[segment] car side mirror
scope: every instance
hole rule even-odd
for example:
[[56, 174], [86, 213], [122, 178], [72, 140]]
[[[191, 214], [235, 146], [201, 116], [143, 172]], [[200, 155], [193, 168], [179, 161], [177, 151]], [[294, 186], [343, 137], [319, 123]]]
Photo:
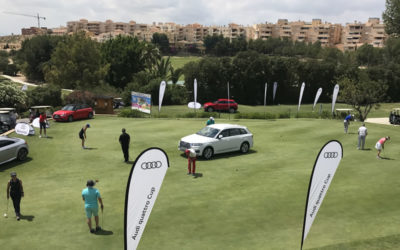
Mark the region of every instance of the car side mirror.
[[223, 137], [223, 135], [221, 133], [219, 136], [218, 134], [218, 139], [224, 138]]

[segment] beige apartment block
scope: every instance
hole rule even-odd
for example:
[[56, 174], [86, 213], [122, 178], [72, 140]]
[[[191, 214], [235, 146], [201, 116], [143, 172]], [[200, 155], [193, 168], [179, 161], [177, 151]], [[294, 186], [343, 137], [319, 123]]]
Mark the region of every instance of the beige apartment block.
[[[384, 30], [384, 24], [380, 22], [379, 18], [371, 18], [365, 23], [357, 22], [349, 23], [344, 26], [340, 24], [335, 24], [324, 22], [320, 19], [314, 19], [310, 22], [298, 21], [290, 22], [286, 19], [280, 19], [275, 23], [268, 23], [256, 24], [252, 26], [245, 26], [233, 23], [222, 26], [204, 26], [197, 23], [184, 25], [176, 24], [172, 22], [163, 23], [141, 24], [131, 21], [127, 23], [108, 20], [104, 22], [94, 21], [89, 21], [85, 19], [68, 22], [66, 28], [68, 33], [80, 31], [82, 30], [95, 36], [102, 36], [97, 40], [103, 40], [114, 36], [118, 34], [127, 34], [135, 36], [142, 40], [151, 41], [153, 34], [157, 32], [167, 35], [170, 42], [171, 46], [183, 47], [193, 44], [202, 47], [204, 38], [209, 35], [221, 35], [231, 41], [240, 37], [244, 37], [247, 41], [251, 39], [285, 38], [295, 41], [300, 41], [310, 43], [320, 42], [322, 46], [329, 47], [336, 47], [342, 50], [353, 50], [365, 43], [371, 44], [375, 47], [383, 47], [387, 36]], [[100, 35], [108, 32], [109, 35]]]

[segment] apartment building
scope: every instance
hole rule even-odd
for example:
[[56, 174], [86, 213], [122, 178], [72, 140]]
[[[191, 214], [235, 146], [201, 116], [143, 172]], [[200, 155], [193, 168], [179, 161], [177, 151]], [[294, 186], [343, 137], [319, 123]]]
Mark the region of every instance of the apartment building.
[[170, 42], [171, 46], [182, 47], [191, 44], [202, 46], [204, 38], [208, 35], [221, 35], [231, 41], [243, 36], [246, 40], [254, 39], [285, 38], [295, 41], [300, 41], [312, 43], [319, 41], [322, 46], [331, 47], [336, 47], [343, 50], [353, 50], [365, 43], [371, 44], [375, 47], [383, 47], [387, 36], [384, 30], [384, 24], [380, 22], [379, 18], [371, 18], [365, 23], [357, 22], [349, 23], [344, 26], [340, 24], [335, 24], [324, 22], [320, 19], [314, 19], [310, 22], [298, 21], [290, 22], [286, 19], [280, 19], [275, 23], [270, 23], [256, 24], [252, 26], [245, 26], [233, 23], [222, 26], [204, 26], [198, 23], [183, 25], [176, 24], [171, 22], [165, 23], [139, 24], [134, 21], [126, 23], [109, 20], [103, 22], [83, 20], [67, 22], [67, 32], [76, 32], [82, 30], [89, 32], [95, 36], [105, 33], [109, 35], [102, 35], [100, 40], [104, 40], [117, 34], [127, 34], [135, 36], [142, 40], [151, 41], [154, 32], [166, 34]]

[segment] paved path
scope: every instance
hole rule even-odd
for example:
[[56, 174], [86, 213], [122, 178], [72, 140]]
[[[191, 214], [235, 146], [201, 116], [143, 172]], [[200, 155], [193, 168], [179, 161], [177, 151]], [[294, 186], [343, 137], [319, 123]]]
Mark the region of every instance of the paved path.
[[31, 86], [37, 86], [37, 84], [35, 84], [27, 82], [25, 77], [23, 76], [16, 76], [0, 75], [3, 77], [10, 79], [12, 81]]
[[[25, 77], [21, 75], [19, 76], [15, 76], [1, 75], [1, 76], [9, 79], [14, 82], [18, 82], [19, 83], [37, 87], [38, 85], [36, 84], [27, 82], [26, 78]], [[74, 90], [68, 89], [61, 89], [64, 90], [71, 92]]]

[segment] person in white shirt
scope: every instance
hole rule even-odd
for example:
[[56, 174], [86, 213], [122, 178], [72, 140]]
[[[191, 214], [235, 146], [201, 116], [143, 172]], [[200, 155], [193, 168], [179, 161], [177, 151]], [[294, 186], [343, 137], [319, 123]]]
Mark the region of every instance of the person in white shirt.
[[367, 134], [368, 136], [367, 127], [366, 129], [364, 122], [361, 127], [358, 130], [358, 145], [357, 149], [365, 150], [364, 149], [365, 141]]

